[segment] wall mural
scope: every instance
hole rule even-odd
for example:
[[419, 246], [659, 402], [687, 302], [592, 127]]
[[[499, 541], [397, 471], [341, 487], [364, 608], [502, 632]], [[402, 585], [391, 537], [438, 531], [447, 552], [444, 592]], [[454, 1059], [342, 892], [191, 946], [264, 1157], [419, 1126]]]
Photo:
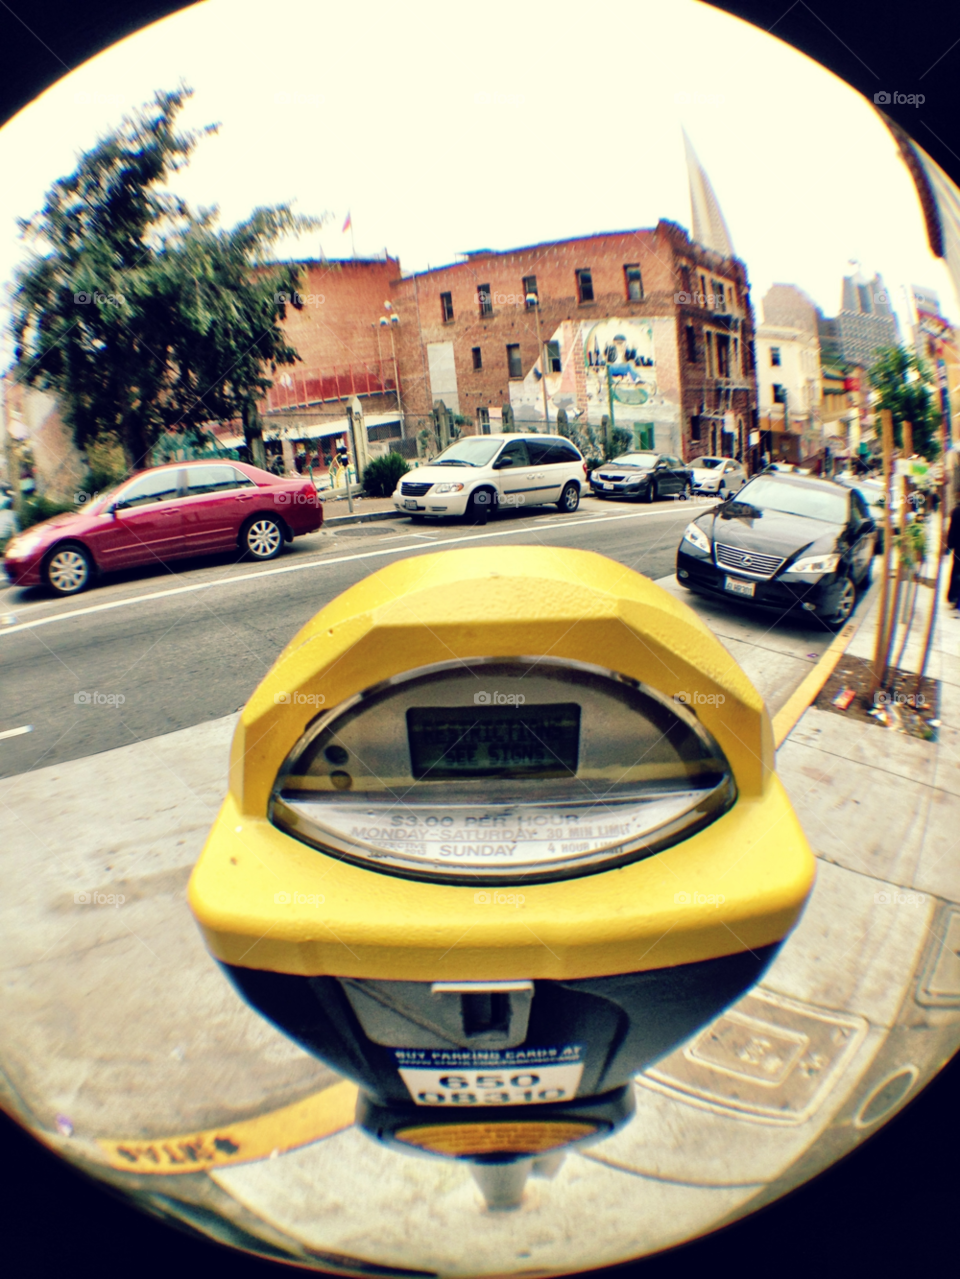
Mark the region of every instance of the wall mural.
[[583, 345], [587, 374], [588, 404], [599, 403], [606, 406], [609, 393], [615, 402], [636, 406], [644, 405], [657, 393], [653, 329], [650, 323], [634, 319], [614, 318], [603, 319], [585, 331]]
[[[547, 401], [551, 423], [562, 407], [572, 420], [577, 419], [578, 404], [582, 410], [581, 420], [598, 426], [603, 416], [609, 414], [609, 401], [612, 394], [617, 424], [632, 425], [630, 415], [616, 413], [616, 405], [629, 406], [635, 409], [656, 403], [661, 407], [655, 418], [663, 415], [664, 400], [658, 389], [653, 324], [646, 320], [612, 317], [592, 323], [563, 321], [547, 338], [560, 354], [560, 372], [548, 371], [546, 379]], [[544, 419], [541, 363], [539, 359], [520, 382], [510, 382], [510, 400], [517, 422], [542, 423]]]

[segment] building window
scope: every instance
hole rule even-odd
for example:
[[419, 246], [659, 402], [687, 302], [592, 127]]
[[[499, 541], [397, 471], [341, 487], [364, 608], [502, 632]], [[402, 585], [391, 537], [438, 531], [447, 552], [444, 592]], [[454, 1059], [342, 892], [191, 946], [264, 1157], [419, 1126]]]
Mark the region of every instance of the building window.
[[696, 335], [695, 329], [693, 325], [685, 325], [687, 352], [687, 357], [690, 363], [696, 363], [698, 358], [697, 350]]
[[452, 300], [452, 294], [449, 292], [443, 292], [440, 296], [442, 315], [443, 322], [448, 322], [453, 320], [454, 316]]
[[713, 332], [710, 330], [705, 330], [704, 335], [706, 359], [706, 368], [707, 376], [714, 377], [714, 357]]
[[482, 284], [478, 286], [478, 298], [480, 313], [481, 316], [488, 316], [493, 313], [492, 298], [491, 292], [489, 284]]
[[735, 336], [732, 340], [733, 352], [733, 367], [734, 371], [733, 376], [739, 376], [741, 372], [739, 340]]
[[478, 407], [477, 412], [478, 433], [489, 435], [491, 431], [489, 407]]
[[[538, 304], [539, 299], [537, 277], [533, 275], [522, 278], [522, 284], [524, 299], [524, 304], [526, 309], [531, 309]], [[528, 295], [534, 295], [537, 300], [532, 303], [527, 301]]]
[[771, 366], [777, 367], [781, 366], [781, 349], [778, 347], [770, 347], [770, 362]]
[[773, 402], [775, 403], [782, 404], [786, 403], [786, 394], [784, 386], [780, 384], [772, 384]]
[[717, 333], [716, 337], [717, 375], [721, 378], [727, 378], [731, 377], [730, 366], [730, 335]]
[[472, 350], [473, 370], [482, 370], [482, 356], [480, 347], [473, 347]]
[[690, 300], [689, 296], [691, 292], [691, 275], [689, 266], [681, 266], [680, 270], [681, 290], [688, 295], [687, 300]]
[[711, 306], [714, 311], [725, 312], [725, 288], [724, 283], [715, 279], [711, 279], [711, 285], [712, 293]]
[[594, 302], [594, 293], [592, 279], [592, 271], [589, 269], [581, 269], [576, 271], [577, 293], [580, 304]]
[[700, 296], [698, 300], [700, 306], [706, 306], [706, 276], [701, 273], [699, 277], [700, 285]]
[[633, 301], [641, 301], [643, 297], [642, 275], [638, 264], [626, 264], [624, 269], [627, 299]]
[[690, 433], [692, 441], [701, 441], [701, 427], [699, 415], [692, 415], [690, 419]]
[[508, 344], [506, 348], [508, 365], [508, 376], [511, 378], [522, 378], [523, 375], [519, 344]]
[[549, 373], [562, 373], [562, 368], [560, 350], [560, 343], [557, 341], [547, 341], [546, 346], [548, 369]]

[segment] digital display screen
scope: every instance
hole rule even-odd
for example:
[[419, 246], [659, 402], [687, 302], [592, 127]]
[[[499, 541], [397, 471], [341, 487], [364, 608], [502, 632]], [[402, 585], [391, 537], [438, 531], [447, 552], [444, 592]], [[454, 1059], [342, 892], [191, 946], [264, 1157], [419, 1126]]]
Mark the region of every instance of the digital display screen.
[[576, 703], [554, 703], [535, 705], [482, 705], [451, 707], [410, 708], [405, 712], [413, 778], [434, 780], [485, 777], [568, 777], [576, 774], [578, 765], [581, 706]]

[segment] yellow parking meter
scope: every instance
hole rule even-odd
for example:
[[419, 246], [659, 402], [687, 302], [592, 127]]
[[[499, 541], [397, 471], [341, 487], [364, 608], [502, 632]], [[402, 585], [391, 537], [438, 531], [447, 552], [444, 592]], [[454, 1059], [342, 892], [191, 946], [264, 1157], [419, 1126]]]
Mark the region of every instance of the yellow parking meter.
[[689, 1037], [757, 981], [799, 915], [813, 882], [814, 858], [773, 767], [773, 735], [761, 697], [695, 612], [647, 579], [600, 555], [582, 551], [511, 547], [452, 551], [399, 561], [355, 585], [322, 610], [287, 646], [242, 713], [232, 745], [229, 792], [190, 881], [189, 900], [210, 949], [246, 1000], [300, 1044], [361, 1086], [358, 1120], [368, 1132], [402, 1150], [471, 1160], [492, 1207], [514, 1204], [528, 1169], [549, 1170], [559, 1150], [604, 1137], [632, 1113], [630, 1077]]

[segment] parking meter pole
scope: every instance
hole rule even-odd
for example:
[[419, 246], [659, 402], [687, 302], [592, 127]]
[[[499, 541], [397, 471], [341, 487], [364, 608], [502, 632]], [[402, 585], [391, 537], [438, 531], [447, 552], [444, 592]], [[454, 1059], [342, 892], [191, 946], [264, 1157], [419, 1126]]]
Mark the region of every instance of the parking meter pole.
[[947, 537], [948, 503], [947, 449], [947, 422], [946, 413], [941, 413], [940, 436], [941, 476], [939, 512], [939, 539], [936, 551], [936, 569], [934, 577], [933, 591], [921, 664], [916, 680], [914, 690], [915, 696], [920, 694], [932, 644], [932, 640], [937, 619], [941, 576]]
[[870, 696], [872, 702], [881, 687], [884, 674], [881, 666], [887, 647], [889, 585], [892, 549], [892, 529], [891, 506], [892, 493], [891, 478], [891, 456], [893, 444], [892, 414], [890, 410], [881, 410], [882, 438], [882, 458], [884, 482], [884, 548], [880, 606], [878, 616], [873, 666], [873, 677]]

